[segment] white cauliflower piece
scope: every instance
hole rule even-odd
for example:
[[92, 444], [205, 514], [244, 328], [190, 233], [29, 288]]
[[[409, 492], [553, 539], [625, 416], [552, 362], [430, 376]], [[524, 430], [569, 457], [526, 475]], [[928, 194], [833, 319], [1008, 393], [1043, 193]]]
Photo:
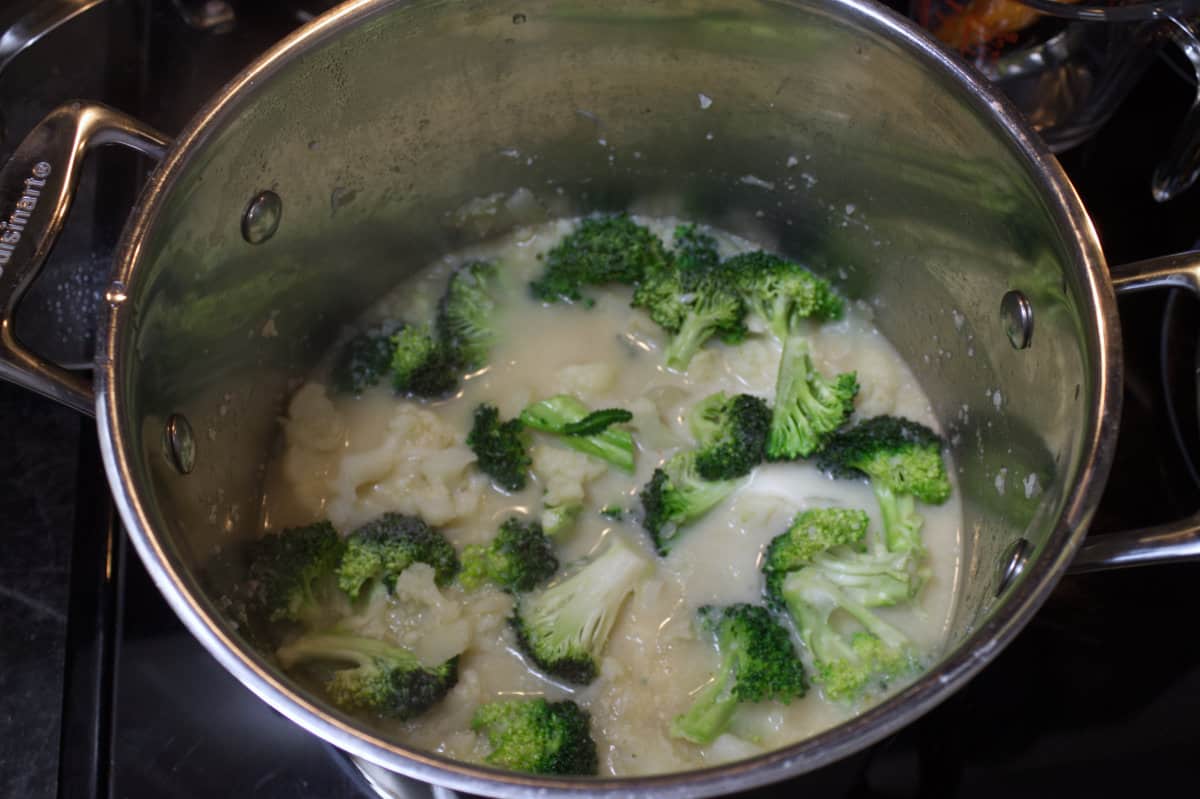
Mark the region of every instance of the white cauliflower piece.
[[346, 437], [346, 423], [327, 395], [325, 387], [318, 383], [309, 383], [296, 392], [289, 404], [288, 415], [283, 421], [286, 448], [281, 461], [282, 473], [291, 489], [297, 504], [312, 517], [320, 516], [324, 509], [328, 481], [337, 469], [337, 456], [344, 449]]
[[400, 573], [393, 588], [388, 616], [388, 625], [392, 638], [415, 653], [422, 663], [430, 666], [439, 664], [465, 651], [470, 644], [472, 632], [471, 619], [465, 615], [462, 603], [453, 597], [445, 595], [435, 582], [435, 570], [427, 564], [414, 563]]
[[610, 363], [603, 362], [565, 366], [556, 373], [556, 392], [575, 395], [587, 403], [609, 392], [615, 383], [617, 374], [614, 366]]
[[441, 525], [475, 514], [486, 487], [486, 480], [469, 468], [476, 456], [459, 439], [456, 431], [444, 423], [432, 412], [409, 403], [401, 403], [389, 423], [387, 433], [377, 447], [345, 456], [330, 486], [332, 496], [328, 504], [328, 517], [340, 529], [348, 531], [390, 510], [418, 515], [430, 524]]
[[586, 484], [606, 472], [607, 466], [597, 459], [576, 451], [542, 444], [534, 445], [531, 455], [533, 472], [543, 484], [545, 493], [544, 503], [551, 507], [583, 503], [586, 496]]

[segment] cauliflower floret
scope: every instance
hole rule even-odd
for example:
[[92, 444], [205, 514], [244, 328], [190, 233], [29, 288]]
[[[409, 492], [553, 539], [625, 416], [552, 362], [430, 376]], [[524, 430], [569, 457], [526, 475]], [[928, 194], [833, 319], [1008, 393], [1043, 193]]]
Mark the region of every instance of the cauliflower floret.
[[289, 405], [287, 417], [283, 420], [284, 434], [287, 445], [281, 461], [282, 473], [290, 488], [296, 503], [311, 517], [320, 517], [324, 508], [328, 481], [337, 469], [337, 455], [345, 447], [346, 431], [345, 422], [327, 395], [325, 387], [318, 383], [309, 383], [296, 392]]
[[553, 507], [583, 503], [586, 496], [586, 484], [606, 472], [607, 468], [603, 462], [577, 451], [541, 444], [537, 444], [532, 449], [533, 472], [542, 481], [545, 493], [544, 500], [546, 505]]
[[486, 480], [469, 468], [476, 456], [458, 439], [456, 431], [444, 423], [433, 412], [404, 402], [390, 420], [387, 433], [378, 447], [344, 457], [330, 486], [332, 497], [328, 504], [329, 519], [342, 530], [351, 529], [385, 512], [394, 511], [418, 515], [432, 525], [442, 525], [474, 514], [487, 487]]
[[576, 395], [586, 403], [592, 402], [598, 397], [603, 396], [611, 390], [616, 380], [616, 368], [610, 363], [589, 363], [591, 364], [570, 365], [559, 370], [556, 376], [556, 392]]

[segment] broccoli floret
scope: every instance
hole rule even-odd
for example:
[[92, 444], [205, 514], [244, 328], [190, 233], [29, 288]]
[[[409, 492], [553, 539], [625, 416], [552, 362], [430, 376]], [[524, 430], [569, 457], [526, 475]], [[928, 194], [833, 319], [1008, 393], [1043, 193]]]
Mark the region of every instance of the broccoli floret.
[[786, 532], [774, 538], [767, 547], [761, 568], [766, 578], [766, 595], [773, 604], [781, 604], [779, 588], [785, 574], [811, 564], [818, 554], [836, 547], [849, 547], [858, 548], [864, 539], [869, 523], [868, 516], [864, 511], [838, 508], [815, 508], [799, 513]]
[[761, 318], [780, 341], [785, 341], [796, 333], [799, 320], [809, 317], [821, 321], [840, 318], [844, 311], [843, 301], [833, 290], [830, 284], [794, 262], [765, 252], [758, 251], [732, 257], [725, 262], [725, 269], [734, 279], [750, 312]]
[[724, 608], [709, 606], [698, 609], [698, 619], [702, 627], [715, 635], [720, 665], [712, 680], [698, 695], [688, 711], [674, 719], [671, 726], [671, 736], [707, 745], [723, 733], [739, 703], [775, 700], [787, 704], [793, 698], [803, 696], [808, 688], [805, 673], [787, 631], [777, 623], [765, 608], [748, 604], [736, 604]]
[[688, 451], [676, 454], [654, 472], [650, 480], [641, 490], [640, 497], [643, 507], [643, 526], [650, 535], [659, 555], [667, 555], [677, 541], [682, 530], [687, 524], [700, 518], [734, 491], [740, 484], [739, 480], [708, 481], [703, 479], [696, 470], [696, 453]]
[[558, 568], [558, 561], [553, 552], [553, 546], [538, 523], [523, 524], [518, 518], [510, 518], [502, 524], [496, 537], [487, 545], [471, 545], [466, 547], [462, 555], [462, 569], [459, 580], [465, 588], [472, 590], [489, 581], [510, 592], [531, 590], [554, 574]]
[[634, 472], [634, 442], [631, 432], [612, 428], [611, 424], [627, 422], [632, 419], [632, 414], [622, 409], [605, 409], [592, 412], [575, 397], [563, 394], [532, 403], [523, 410], [519, 418], [524, 425], [536, 430], [557, 435], [560, 441], [573, 449], [601, 459], [629, 473]]
[[745, 394], [730, 397], [720, 391], [704, 399], [694, 407], [690, 415], [690, 427], [699, 444], [696, 454], [696, 468], [699, 475], [706, 480], [725, 480], [744, 476], [762, 461], [771, 420], [771, 410], [763, 399]]
[[941, 504], [949, 497], [950, 485], [941, 450], [941, 439], [928, 427], [901, 417], [879, 416], [864, 421], [853, 428], [833, 436], [818, 460], [818, 465], [839, 477], [868, 477], [879, 504], [883, 520], [887, 550], [894, 552], [923, 552], [920, 535], [923, 519], [915, 509], [914, 498], [930, 504]]
[[545, 255], [545, 273], [530, 285], [536, 299], [548, 302], [564, 300], [576, 302], [585, 300], [582, 288], [613, 283], [636, 285], [648, 270], [658, 269], [667, 259], [662, 243], [652, 232], [622, 215], [587, 218]]
[[556, 537], [564, 533], [572, 527], [584, 507], [579, 502], [559, 505], [547, 505], [543, 507], [541, 518], [541, 525], [544, 532], [547, 536]]
[[340, 393], [356, 395], [377, 384], [389, 373], [395, 349], [395, 344], [392, 337], [394, 330], [384, 329], [380, 331], [359, 333], [347, 341], [340, 351], [330, 372], [330, 381], [333, 388]]
[[550, 702], [543, 698], [491, 702], [479, 707], [471, 721], [472, 730], [486, 733], [491, 752], [485, 759], [488, 764], [511, 770], [539, 774], [591, 776], [597, 774], [598, 762], [596, 747], [591, 735], [589, 714], [572, 701]]
[[[337, 593], [332, 579], [343, 556], [345, 544], [330, 522], [324, 521], [307, 526], [286, 529], [277, 534], [268, 534], [249, 545], [248, 584], [252, 586], [251, 607], [268, 621], [299, 621], [311, 619], [321, 614], [331, 594]], [[333, 591], [325, 591], [327, 584]]]
[[346, 539], [346, 549], [338, 569], [338, 585], [352, 600], [357, 598], [364, 584], [373, 580], [379, 580], [390, 590], [398, 575], [414, 562], [426, 563], [434, 568], [436, 584], [445, 586], [458, 573], [459, 561], [453, 545], [438, 531], [418, 517], [396, 513], [387, 513], [357, 529]]
[[599, 555], [564, 578], [537, 593], [518, 595], [511, 623], [516, 633], [519, 647], [533, 663], [548, 674], [571, 683], [589, 684], [598, 674], [598, 660], [625, 599], [636, 587], [651, 567], [644, 557], [620, 537], [613, 536], [607, 548]]
[[718, 265], [720, 261], [715, 238], [705, 233], [698, 231], [695, 224], [684, 224], [676, 227], [673, 234], [671, 258], [680, 269], [686, 271], [700, 271], [710, 269]]
[[306, 635], [276, 651], [278, 660], [285, 669], [308, 663], [353, 664], [349, 667], [335, 670], [323, 683], [324, 690], [334, 704], [348, 711], [365, 711], [381, 717], [405, 720], [419, 715], [444, 697], [457, 682], [458, 657], [453, 658], [433, 668], [425, 667], [408, 649], [375, 639], [337, 632]]
[[[780, 585], [780, 593], [803, 641], [812, 654], [815, 668], [815, 676], [828, 697], [838, 700], [852, 700], [868, 691], [884, 687], [893, 679], [911, 670], [914, 660], [908, 640], [901, 632], [885, 622], [854, 597], [853, 592], [841, 588], [821, 565], [814, 565], [788, 573]], [[844, 613], [861, 625], [858, 631], [844, 633], [830, 621], [836, 610]]]
[[859, 388], [855, 373], [842, 373], [832, 380], [827, 379], [813, 366], [805, 339], [792, 335], [785, 342], [777, 379], [775, 402], [766, 449], [767, 457], [772, 460], [787, 460], [808, 456], [820, 449], [828, 439], [849, 417]]
[[496, 302], [492, 294], [499, 270], [494, 262], [475, 261], [463, 265], [451, 275], [445, 292], [439, 303], [436, 325], [438, 339], [459, 366], [466, 371], [474, 371], [485, 365], [496, 336], [494, 326], [495, 322]]
[[406, 326], [392, 336], [393, 352], [391, 363], [392, 382], [396, 391], [418, 397], [437, 398], [449, 393], [458, 385], [459, 369], [452, 354], [432, 335], [428, 325]]
[[528, 469], [532, 462], [522, 434], [525, 425], [520, 418], [501, 422], [498, 409], [490, 404], [481, 404], [475, 409], [473, 427], [465, 441], [476, 455], [478, 467], [492, 478], [495, 483], [506, 491], [520, 491], [525, 487], [528, 477]]

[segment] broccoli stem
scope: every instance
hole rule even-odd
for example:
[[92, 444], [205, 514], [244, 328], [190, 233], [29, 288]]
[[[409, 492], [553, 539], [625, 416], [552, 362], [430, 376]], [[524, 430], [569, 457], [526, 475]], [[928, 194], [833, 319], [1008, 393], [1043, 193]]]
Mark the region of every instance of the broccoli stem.
[[582, 403], [570, 395], [559, 395], [531, 404], [522, 411], [519, 419], [527, 426], [536, 430], [558, 435], [563, 443], [576, 450], [601, 459], [628, 473], [634, 472], [634, 447], [632, 435], [627, 431], [619, 430], [609, 427], [601, 432], [589, 435], [569, 435], [564, 433], [564, 428], [587, 417], [591, 411]]
[[672, 721], [670, 732], [673, 737], [679, 737], [700, 745], [711, 743], [726, 729], [738, 705], [738, 701], [734, 688], [737, 679], [733, 672], [733, 660], [724, 657], [720, 670], [708, 684], [700, 691], [687, 711]]
[[707, 315], [691, 313], [684, 317], [678, 331], [674, 334], [665, 351], [665, 362], [669, 368], [679, 371], [685, 370], [694, 356], [712, 334], [714, 319]]
[[421, 665], [415, 655], [394, 645], [379, 640], [345, 634], [334, 634], [306, 635], [292, 643], [279, 648], [276, 653], [280, 663], [287, 670], [299, 663], [315, 660], [352, 663], [360, 667], [366, 667], [380, 659], [402, 663], [409, 668], [417, 668]]
[[880, 481], [872, 480], [871, 484], [880, 507], [887, 549], [891, 552], [911, 552], [918, 555], [924, 552], [924, 548], [920, 533], [924, 518], [916, 512], [914, 498], [910, 495], [897, 495]]

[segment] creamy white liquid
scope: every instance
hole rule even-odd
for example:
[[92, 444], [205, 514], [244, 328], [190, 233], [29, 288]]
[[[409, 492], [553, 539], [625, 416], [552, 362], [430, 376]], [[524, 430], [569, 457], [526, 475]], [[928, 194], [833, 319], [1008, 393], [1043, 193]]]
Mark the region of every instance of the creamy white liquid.
[[[387, 318], [428, 322], [452, 268], [475, 257], [496, 258], [504, 267], [501, 331], [489, 365], [466, 379], [458, 396], [434, 404], [402, 399], [383, 386], [356, 398], [325, 392], [320, 370], [293, 400], [285, 426], [285, 447], [269, 469], [263, 525], [274, 530], [329, 517], [344, 535], [388, 509], [422, 514], [458, 546], [488, 540], [508, 515], [538, 516], [546, 485], [536, 468], [556, 456], [596, 478], [585, 483], [586, 508], [574, 530], [555, 543], [564, 565], [598, 548], [605, 536], [620, 535], [644, 548], [655, 573], [624, 606], [604, 654], [600, 676], [591, 686], [572, 689], [546, 680], [522, 662], [506, 623], [512, 600], [491, 588], [468, 595], [453, 587], [437, 591], [425, 566], [409, 568], [382, 623], [365, 630], [409, 645], [431, 663], [461, 652], [459, 684], [445, 700], [417, 720], [383, 726], [399, 742], [469, 760], [481, 760], [487, 749], [468, 726], [478, 703], [511, 696], [571, 697], [591, 712], [602, 775], [633, 775], [682, 770], [748, 756], [806, 738], [863, 710], [826, 701], [817, 687], [792, 704], [741, 705], [730, 732], [705, 748], [668, 737], [669, 721], [687, 708], [718, 662], [711, 640], [692, 631], [693, 610], [706, 603], [761, 602], [760, 552], [801, 509], [834, 505], [865, 509], [879, 527], [875, 498], [865, 482], [831, 480], [809, 464], [763, 464], [752, 473], [744, 488], [686, 531], [670, 556], [657, 559], [636, 519], [638, 489], [675, 449], [691, 445], [685, 417], [692, 404], [716, 391], [753, 393], [772, 400], [780, 349], [770, 336], [751, 336], [737, 348], [710, 341], [683, 375], [663, 366], [664, 333], [642, 312], [630, 308], [628, 289], [594, 289], [595, 308], [534, 302], [526, 284], [543, 269], [538, 260], [572, 225], [556, 221], [441, 260], [379, 302], [363, 322]], [[530, 401], [566, 391], [591, 406], [633, 409], [638, 468], [633, 477], [561, 448], [550, 438], [535, 434], [535, 474], [526, 491], [506, 496], [478, 472], [464, 443], [474, 407], [486, 400], [510, 419]], [[813, 359], [825, 375], [856, 370], [861, 387], [855, 415], [900, 414], [938, 429], [927, 399], [909, 368], [872, 325], [865, 305], [851, 306], [844, 321], [811, 329]], [[961, 511], [956, 492], [943, 507], [921, 506], [930, 578], [913, 604], [878, 611], [932, 657], [941, 647], [952, 610], [960, 548]], [[756, 248], [747, 241], [719, 235], [723, 256]], [[676, 220], [641, 220], [668, 241]], [[610, 504], [635, 511], [616, 522], [597, 513]]]

